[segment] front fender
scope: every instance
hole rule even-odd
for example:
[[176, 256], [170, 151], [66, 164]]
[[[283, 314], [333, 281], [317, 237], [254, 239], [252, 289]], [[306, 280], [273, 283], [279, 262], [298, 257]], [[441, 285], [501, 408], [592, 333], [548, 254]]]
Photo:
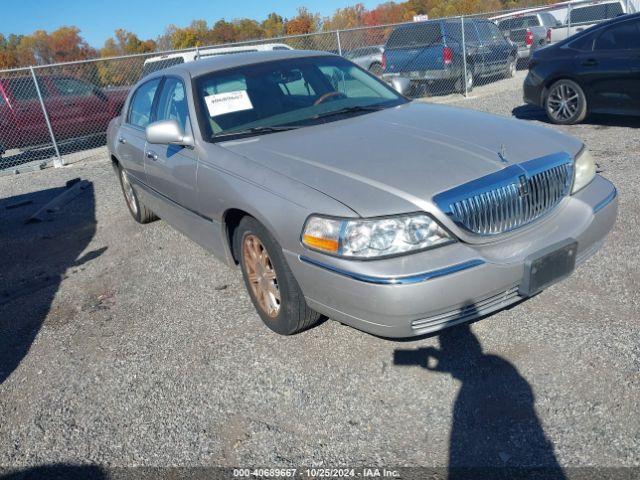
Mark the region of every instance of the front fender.
[[302, 229], [308, 216], [313, 213], [347, 217], [357, 217], [356, 213], [345, 205], [323, 193], [288, 177], [284, 172], [276, 172], [216, 145], [209, 145], [204, 148], [207, 152], [202, 156], [198, 167], [197, 184], [199, 211], [205, 216], [223, 224], [226, 212], [234, 208], [246, 212], [262, 223], [284, 249], [302, 254], [305, 250], [300, 241]]

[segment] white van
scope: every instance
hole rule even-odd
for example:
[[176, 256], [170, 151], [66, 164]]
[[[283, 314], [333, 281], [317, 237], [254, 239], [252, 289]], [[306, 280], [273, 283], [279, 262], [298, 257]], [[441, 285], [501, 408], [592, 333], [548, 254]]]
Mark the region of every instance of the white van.
[[141, 78], [146, 76], [156, 71], [176, 65], [197, 60], [201, 58], [206, 58], [214, 56], [232, 54], [262, 51], [281, 50], [293, 50], [289, 45], [278, 43], [272, 43], [268, 44], [263, 44], [228, 47], [210, 47], [183, 52], [165, 54], [146, 59], [144, 63]]

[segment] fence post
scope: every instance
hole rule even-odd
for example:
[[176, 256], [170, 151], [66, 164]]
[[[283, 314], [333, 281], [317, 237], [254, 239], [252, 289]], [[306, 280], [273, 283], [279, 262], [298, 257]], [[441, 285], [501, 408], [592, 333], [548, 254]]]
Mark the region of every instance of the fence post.
[[465, 98], [468, 97], [467, 67], [466, 48], [466, 43], [464, 23], [464, 16], [461, 16], [461, 35], [462, 47], [463, 65], [462, 80], [464, 84], [464, 94]]
[[342, 55], [342, 50], [341, 43], [340, 30], [336, 30], [337, 41], [338, 53], [341, 57]]
[[568, 4], [567, 13], [567, 37], [571, 36], [571, 20], [572, 4], [570, 3]]
[[54, 159], [54, 167], [60, 167], [64, 166], [64, 165], [55, 137], [45, 105], [39, 84], [33, 67], [30, 67], [31, 74], [36, 90], [43, 113], [44, 118], [46, 122], [47, 126], [55, 151], [56, 155], [56, 159]]

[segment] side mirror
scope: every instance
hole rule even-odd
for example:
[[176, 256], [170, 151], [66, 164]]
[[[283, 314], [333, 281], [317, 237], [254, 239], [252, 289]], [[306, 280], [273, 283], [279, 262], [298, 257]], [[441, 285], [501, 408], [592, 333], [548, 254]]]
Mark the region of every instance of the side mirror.
[[402, 95], [406, 95], [409, 91], [411, 86], [411, 82], [408, 78], [404, 77], [393, 77], [391, 80], [391, 84], [392, 88]]
[[146, 128], [146, 139], [148, 143], [155, 144], [171, 144], [183, 146], [193, 146], [193, 137], [185, 135], [177, 121], [173, 120], [162, 120], [149, 124]]

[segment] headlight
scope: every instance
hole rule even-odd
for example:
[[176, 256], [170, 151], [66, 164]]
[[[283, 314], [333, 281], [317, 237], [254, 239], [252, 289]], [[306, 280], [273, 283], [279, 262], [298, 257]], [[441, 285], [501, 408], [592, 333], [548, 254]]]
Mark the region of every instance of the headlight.
[[576, 158], [574, 164], [574, 179], [572, 191], [572, 194], [580, 190], [591, 182], [595, 176], [596, 170], [595, 162], [589, 150], [585, 147], [582, 151]]
[[317, 216], [311, 216], [307, 221], [303, 230], [302, 239], [303, 244], [312, 249], [340, 256], [352, 258], [374, 258], [383, 257], [416, 251], [453, 242], [455, 240], [436, 221], [426, 214], [419, 213], [407, 215], [372, 219], [340, 219]]

